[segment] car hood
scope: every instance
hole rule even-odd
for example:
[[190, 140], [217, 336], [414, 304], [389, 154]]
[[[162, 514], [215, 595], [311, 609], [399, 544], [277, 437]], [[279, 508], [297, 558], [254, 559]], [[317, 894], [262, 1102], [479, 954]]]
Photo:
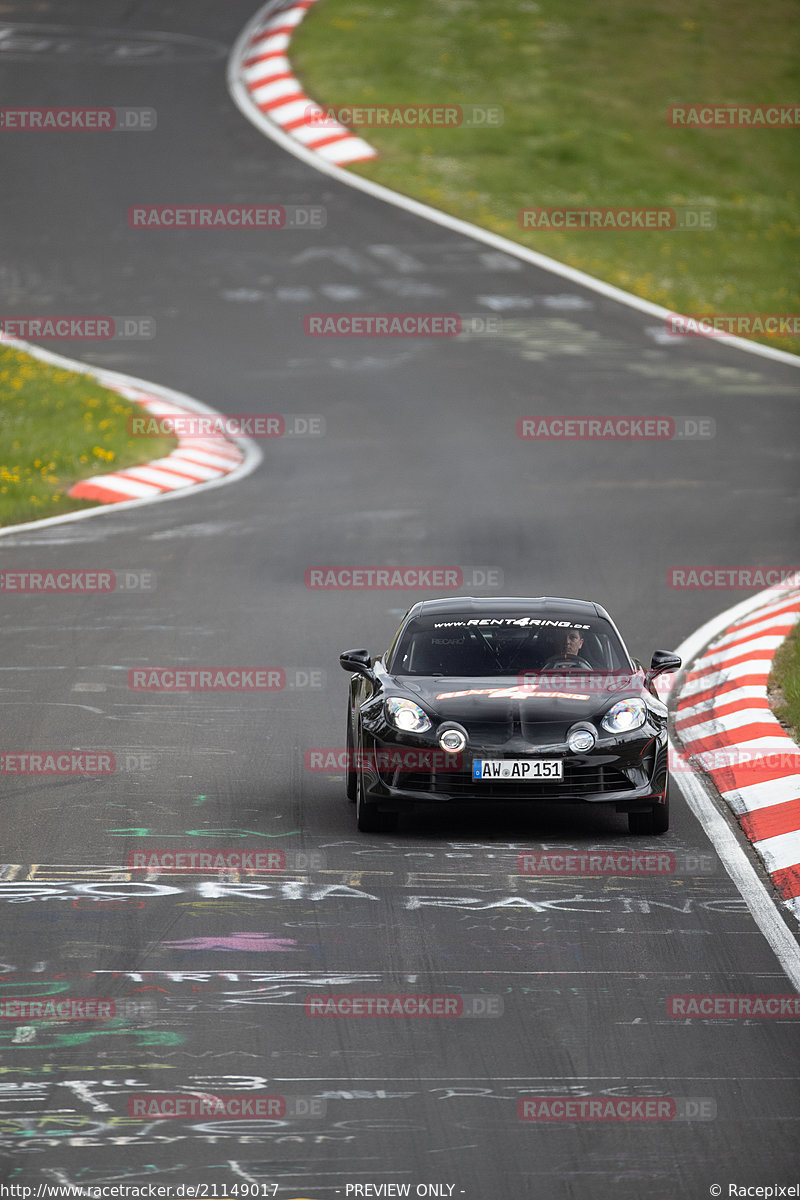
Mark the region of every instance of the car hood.
[[506, 676], [473, 678], [403, 676], [394, 678], [399, 690], [417, 697], [426, 709], [441, 720], [453, 720], [470, 729], [476, 726], [500, 726], [524, 734], [528, 728], [544, 725], [564, 727], [583, 719], [597, 722], [613, 704], [626, 697], [650, 698], [643, 688], [643, 672], [610, 677], [608, 685], [594, 674], [581, 686], [580, 676], [568, 679], [562, 674], [553, 683], [541, 677], [535, 684], [519, 684]]

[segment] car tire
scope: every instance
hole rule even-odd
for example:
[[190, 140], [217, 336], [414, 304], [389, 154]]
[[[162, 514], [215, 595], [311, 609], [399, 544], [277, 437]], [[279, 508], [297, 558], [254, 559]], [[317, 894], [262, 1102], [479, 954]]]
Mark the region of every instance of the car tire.
[[628, 814], [629, 833], [637, 835], [659, 835], [667, 832], [669, 828], [669, 780], [667, 780], [664, 802], [652, 806], [649, 811], [636, 813], [632, 812]]
[[357, 827], [360, 832], [377, 833], [387, 833], [392, 832], [397, 828], [398, 820], [398, 814], [393, 812], [382, 812], [374, 805], [366, 801], [364, 797], [364, 783], [363, 772], [359, 766], [355, 770], [356, 793], [356, 813]]
[[346, 738], [347, 763], [346, 770], [346, 792], [347, 798], [351, 801], [356, 801], [356, 781], [355, 758], [353, 750], [352, 725], [352, 717], [350, 706], [348, 706], [348, 714]]

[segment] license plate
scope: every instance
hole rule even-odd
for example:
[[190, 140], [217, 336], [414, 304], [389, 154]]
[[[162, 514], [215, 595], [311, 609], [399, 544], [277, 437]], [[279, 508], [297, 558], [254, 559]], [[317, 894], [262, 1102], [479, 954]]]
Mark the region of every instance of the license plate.
[[507, 781], [512, 782], [535, 780], [563, 780], [563, 764], [561, 760], [517, 759], [505, 759], [501, 760], [486, 759], [473, 761], [473, 780]]

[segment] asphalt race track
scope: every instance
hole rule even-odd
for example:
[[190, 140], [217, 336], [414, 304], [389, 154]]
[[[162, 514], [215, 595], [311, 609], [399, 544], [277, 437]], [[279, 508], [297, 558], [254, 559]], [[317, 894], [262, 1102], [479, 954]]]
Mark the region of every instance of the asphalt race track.
[[[392, 837], [358, 835], [340, 769], [308, 770], [307, 751], [344, 746], [346, 683], [337, 654], [352, 645], [384, 650], [404, 610], [431, 591], [311, 590], [303, 580], [313, 565], [437, 565], [502, 572], [502, 585], [474, 587], [478, 594], [582, 596], [606, 605], [638, 658], [671, 647], [746, 593], [670, 589], [666, 573], [676, 565], [789, 565], [796, 528], [796, 368], [703, 339], [660, 339], [652, 318], [320, 176], [261, 136], [234, 107], [224, 83], [227, 51], [255, 8], [254, 0], [191, 4], [65, 0], [3, 5], [0, 35], [2, 105], [125, 105], [155, 108], [159, 127], [151, 133], [5, 135], [0, 270], [4, 312], [151, 315], [158, 336], [128, 343], [43, 343], [48, 349], [180, 389], [226, 413], [320, 414], [324, 436], [262, 441], [263, 465], [231, 487], [3, 538], [2, 567], [153, 571], [156, 587], [109, 595], [3, 596], [0, 680], [4, 750], [109, 750], [119, 768], [108, 776], [3, 778], [0, 995], [108, 997], [141, 1004], [111, 1021], [0, 1026], [0, 1150], [6, 1184], [205, 1185], [199, 1196], [277, 1195], [283, 1198], [405, 1194], [355, 1191], [355, 1185], [409, 1185], [410, 1193], [484, 1200], [700, 1200], [715, 1185], [795, 1184], [798, 1135], [798, 1022], [775, 1020], [681, 1020], [667, 1015], [667, 996], [688, 993], [790, 993], [786, 976], [678, 791], [668, 835], [631, 840], [624, 817], [583, 810], [496, 810], [406, 818]], [[516, 437], [517, 419], [538, 414], [704, 417], [717, 422], [713, 439], [535, 444]], [[258, 203], [325, 206], [325, 228], [251, 231], [129, 229], [130, 205]], [[502, 317], [502, 334], [456, 338], [310, 338], [302, 330], [308, 312], [452, 312]], [[655, 876], [531, 878], [518, 870], [521, 851], [632, 847], [694, 854], [700, 869]], [[482, 996], [495, 1016], [449, 1019], [318, 1019], [306, 1014], [309, 995], [413, 993]], [[160, 848], [191, 851], [218, 847], [312, 855], [281, 875], [127, 873], [128, 855]], [[670, 1098], [693, 1119], [551, 1123], [520, 1120], [517, 1101], [540, 1096]], [[129, 1118], [132, 1096], [200, 1093], [286, 1096], [287, 1114], [273, 1121]], [[287, 686], [275, 691], [133, 692], [127, 671], [152, 666], [283, 668]], [[313, 1111], [293, 1116], [295, 1096]]]

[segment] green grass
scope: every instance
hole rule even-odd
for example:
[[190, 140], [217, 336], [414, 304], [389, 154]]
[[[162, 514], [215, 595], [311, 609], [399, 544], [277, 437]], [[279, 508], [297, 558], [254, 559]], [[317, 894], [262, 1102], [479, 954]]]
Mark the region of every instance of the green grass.
[[0, 463], [0, 527], [96, 506], [95, 502], [70, 499], [67, 493], [78, 480], [167, 455], [178, 443], [175, 437], [134, 438], [128, 433], [127, 418], [142, 409], [97, 383], [93, 377], [50, 365], [13, 348], [0, 346], [0, 443], [3, 448]]
[[800, 742], [800, 626], [796, 625], [786, 641], [778, 648], [768, 682], [769, 693], [772, 698], [772, 705], [775, 715], [789, 731], [794, 740]]
[[[502, 104], [505, 124], [496, 129], [358, 129], [382, 157], [353, 166], [351, 170], [679, 312], [800, 312], [796, 270], [800, 233], [796, 201], [800, 171], [796, 129], [684, 130], [667, 126], [666, 109], [674, 103], [794, 103], [800, 96], [799, 27], [796, 0], [774, 0], [762, 6], [731, 0], [571, 0], [393, 0], [379, 5], [361, 0], [320, 0], [297, 30], [291, 49], [292, 63], [307, 92], [322, 104]], [[685, 205], [714, 207], [718, 228], [705, 233], [521, 230], [517, 214], [522, 207], [580, 205]], [[800, 353], [798, 338], [760, 338], [780, 348]]]

